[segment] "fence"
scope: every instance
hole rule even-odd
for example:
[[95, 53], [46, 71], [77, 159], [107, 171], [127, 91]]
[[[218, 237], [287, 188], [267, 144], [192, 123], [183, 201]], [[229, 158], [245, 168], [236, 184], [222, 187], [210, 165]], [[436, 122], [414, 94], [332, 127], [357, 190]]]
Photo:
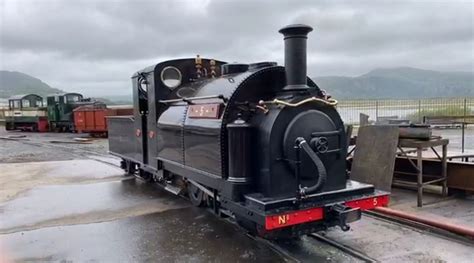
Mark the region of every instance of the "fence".
[[412, 99], [396, 100], [391, 99], [379, 100], [343, 100], [339, 101], [337, 108], [344, 122], [348, 124], [359, 125], [360, 113], [368, 115], [370, 120], [376, 121], [382, 118], [387, 118], [403, 120], [408, 120], [414, 123], [421, 123], [424, 116], [460, 116], [464, 117], [474, 115], [474, 96], [467, 98], [443, 98], [421, 99], [416, 100]]
[[1, 107], [0, 105], [0, 123], [4, 121], [5, 121], [5, 111], [9, 110], [8, 109], [7, 107]]

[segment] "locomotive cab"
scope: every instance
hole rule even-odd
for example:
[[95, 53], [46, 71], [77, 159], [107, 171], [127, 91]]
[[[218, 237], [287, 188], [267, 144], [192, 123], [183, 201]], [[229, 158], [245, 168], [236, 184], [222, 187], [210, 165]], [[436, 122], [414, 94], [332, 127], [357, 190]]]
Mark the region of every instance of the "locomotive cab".
[[[372, 185], [359, 183], [349, 179], [346, 170], [347, 141], [343, 122], [335, 107], [337, 102], [331, 99], [306, 75], [306, 47], [307, 35], [313, 28], [303, 25], [291, 25], [280, 30], [285, 39], [285, 67], [279, 66], [274, 62], [264, 62], [248, 64], [227, 63], [209, 59], [183, 59], [166, 61], [138, 72], [133, 77], [135, 115], [131, 123], [120, 125], [109, 123], [109, 138], [110, 152], [123, 159], [124, 168], [134, 167], [140, 176], [163, 184], [167, 190], [177, 194], [186, 193], [195, 205], [211, 205], [216, 212], [221, 211], [234, 217], [246, 229], [266, 237], [285, 235], [295, 236], [337, 225], [346, 231], [350, 222], [360, 219], [361, 210], [388, 204], [388, 193], [376, 190]], [[129, 143], [133, 144], [135, 151], [131, 154]], [[120, 120], [109, 119], [117, 124]]]
[[82, 95], [78, 93], [58, 93], [47, 96], [47, 103], [49, 126], [52, 131], [74, 131], [73, 110], [81, 104], [84, 100]]
[[41, 96], [34, 94], [27, 94], [25, 95], [18, 95], [10, 97], [8, 101], [9, 103], [9, 109], [5, 113], [5, 126], [6, 130], [13, 130], [17, 129], [35, 131], [45, 131], [47, 128], [46, 112], [43, 107], [43, 99]]

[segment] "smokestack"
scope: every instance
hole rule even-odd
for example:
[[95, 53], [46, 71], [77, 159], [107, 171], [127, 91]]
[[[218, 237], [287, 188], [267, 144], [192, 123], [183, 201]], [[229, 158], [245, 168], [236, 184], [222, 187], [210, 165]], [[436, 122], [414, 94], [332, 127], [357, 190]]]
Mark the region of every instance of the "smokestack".
[[306, 62], [307, 54], [306, 50], [307, 42], [307, 34], [313, 30], [313, 27], [301, 24], [295, 24], [293, 25], [289, 25], [279, 30], [279, 33], [284, 34], [285, 48], [285, 68], [287, 84], [283, 90], [296, 90], [307, 89], [307, 60]]

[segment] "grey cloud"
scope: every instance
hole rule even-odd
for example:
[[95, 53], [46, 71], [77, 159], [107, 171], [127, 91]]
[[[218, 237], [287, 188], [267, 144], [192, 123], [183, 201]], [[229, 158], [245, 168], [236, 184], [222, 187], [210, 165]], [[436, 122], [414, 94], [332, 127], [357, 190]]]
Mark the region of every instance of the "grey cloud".
[[62, 1], [0, 0], [0, 41], [1, 69], [22, 71], [38, 77], [59, 88], [84, 90], [92, 94], [123, 93], [129, 92], [129, 76], [135, 71], [162, 59], [200, 54], [228, 61], [252, 61], [267, 60], [283, 62], [283, 42], [277, 30], [285, 24], [298, 22], [313, 25], [316, 29], [310, 36], [308, 48], [310, 75], [353, 75], [362, 74], [376, 67], [412, 66], [430, 69], [472, 71], [474, 58], [473, 9], [472, 2], [390, 1], [233, 1], [226, 0], [181, 1], [94, 1], [90, 0]]

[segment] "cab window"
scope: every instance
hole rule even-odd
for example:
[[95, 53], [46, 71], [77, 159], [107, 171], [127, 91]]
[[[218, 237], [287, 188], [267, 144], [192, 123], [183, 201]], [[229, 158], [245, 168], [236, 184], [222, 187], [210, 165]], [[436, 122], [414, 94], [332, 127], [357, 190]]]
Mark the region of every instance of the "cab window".
[[20, 104], [20, 100], [13, 100], [12, 103], [12, 108], [21, 108]]
[[80, 100], [80, 96], [76, 95], [68, 95], [66, 100], [68, 101], [66, 102], [78, 102]]
[[25, 99], [23, 99], [22, 102], [22, 107], [26, 108], [31, 107], [30, 102], [29, 100]]
[[40, 99], [34, 99], [32, 102], [31, 107], [42, 107], [43, 105], [43, 101]]

